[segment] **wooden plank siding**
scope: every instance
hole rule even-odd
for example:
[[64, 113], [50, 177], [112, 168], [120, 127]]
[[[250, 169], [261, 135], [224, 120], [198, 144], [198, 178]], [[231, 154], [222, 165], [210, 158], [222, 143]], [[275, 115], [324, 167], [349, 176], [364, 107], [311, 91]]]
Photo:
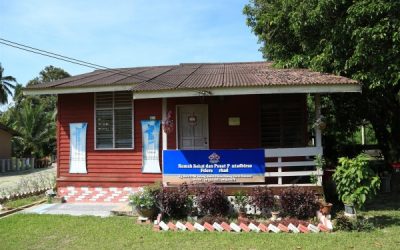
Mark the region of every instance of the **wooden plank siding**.
[[[176, 105], [195, 104], [208, 104], [209, 124], [209, 149], [235, 149], [260, 148], [260, 114], [260, 107], [259, 103], [260, 99], [258, 95], [243, 95], [241, 96], [223, 96], [180, 98], [176, 98], [168, 99], [167, 104], [167, 110], [173, 112], [173, 119], [176, 127]], [[168, 137], [168, 149], [176, 149], [177, 147], [176, 128]], [[240, 117], [240, 126], [229, 126], [228, 121], [229, 117]]]
[[[57, 144], [58, 162], [57, 185], [61, 187], [71, 186], [80, 187], [134, 187], [146, 185], [162, 179], [161, 174], [141, 174], [142, 160], [142, 139], [140, 122], [154, 116], [157, 120], [161, 120], [162, 104], [162, 99], [145, 99], [133, 101], [134, 139], [134, 149], [128, 150], [95, 150], [94, 119], [94, 100], [95, 94], [89, 93], [81, 94], [62, 94], [58, 96]], [[265, 103], [271, 103], [273, 109], [277, 106], [274, 103], [276, 99], [275, 95], [243, 95], [239, 96], [219, 96], [176, 98], [167, 98], [167, 111], [172, 111], [172, 118], [176, 127], [176, 106], [187, 104], [208, 104], [209, 124], [209, 149], [236, 149], [263, 148], [262, 134], [266, 134], [262, 130], [261, 121], [262, 117], [261, 102], [266, 98], [272, 100]], [[70, 151], [69, 124], [76, 122], [87, 122], [87, 174], [69, 174], [69, 155]], [[290, 107], [298, 107], [294, 114], [301, 112], [297, 122], [290, 125], [290, 129], [299, 130], [304, 136], [300, 140], [305, 142], [306, 114], [305, 95], [292, 95], [294, 98], [286, 98], [282, 103], [287, 102]], [[167, 145], [169, 149], [177, 149], [176, 129], [172, 132], [168, 136]], [[228, 117], [240, 117], [240, 126], [228, 126]], [[283, 114], [269, 116], [266, 122], [272, 124], [277, 124], [276, 120], [280, 121]], [[160, 162], [161, 158], [162, 139], [160, 135]], [[275, 130], [275, 136], [280, 136], [280, 130]], [[280, 147], [292, 147], [283, 143]], [[286, 112], [284, 108], [279, 112]]]
[[[67, 94], [58, 96], [58, 140], [58, 177], [57, 182], [59, 186], [73, 186], [77, 187], [81, 186], [94, 187], [116, 187], [141, 186], [161, 180], [161, 174], [141, 174], [142, 160], [142, 141], [140, 120], [148, 119], [151, 115], [161, 120], [161, 99], [138, 100], [134, 102], [134, 149], [130, 150], [95, 150], [94, 131], [94, 94], [89, 93], [87, 94]], [[70, 151], [69, 136], [69, 124], [75, 122], [88, 122], [87, 135], [87, 174], [69, 174], [69, 155]]]

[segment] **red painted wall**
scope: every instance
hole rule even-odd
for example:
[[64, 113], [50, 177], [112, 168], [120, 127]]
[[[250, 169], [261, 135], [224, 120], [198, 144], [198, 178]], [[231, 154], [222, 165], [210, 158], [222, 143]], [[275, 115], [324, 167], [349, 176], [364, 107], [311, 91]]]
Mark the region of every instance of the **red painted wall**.
[[[58, 96], [58, 120], [57, 124], [58, 144], [58, 186], [64, 186], [111, 187], [142, 186], [162, 179], [160, 174], [141, 174], [142, 152], [142, 141], [140, 121], [147, 119], [151, 116], [156, 116], [156, 119], [161, 119], [162, 99], [134, 100], [134, 150], [94, 150], [94, 94], [66, 94]], [[176, 126], [176, 105], [189, 104], [208, 104], [209, 120], [209, 137], [210, 149], [260, 148], [260, 96], [255, 95], [247, 96], [201, 97], [168, 99], [167, 110], [173, 111], [173, 119]], [[88, 174], [69, 174], [69, 124], [75, 122], [88, 122], [87, 139], [87, 166]], [[168, 135], [168, 149], [176, 149], [176, 130]], [[240, 126], [228, 126], [228, 117], [240, 117]], [[160, 148], [162, 143], [160, 137]]]
[[[176, 115], [176, 105], [193, 104], [208, 104], [209, 124], [209, 145], [210, 149], [229, 149], [252, 148], [260, 148], [260, 104], [260, 99], [258, 95], [244, 95], [242, 96], [228, 96], [220, 97], [216, 96], [210, 97], [203, 97], [181, 98], [168, 99], [167, 110], [173, 112], [173, 119], [175, 123], [177, 122]], [[177, 149], [176, 140], [176, 130], [168, 136], [168, 148], [173, 149]], [[240, 126], [228, 126], [228, 117], [240, 117]]]
[[[161, 174], [142, 174], [141, 169], [142, 155], [141, 151], [142, 147], [142, 142], [140, 121], [147, 119], [152, 115], [156, 116], [156, 119], [161, 119], [161, 99], [143, 100], [136, 100], [134, 103], [134, 150], [94, 150], [94, 94], [67, 94], [58, 96], [58, 120], [57, 124], [58, 144], [58, 177], [57, 182], [59, 186], [77, 186], [100, 187], [117, 187], [142, 186], [161, 179]], [[70, 149], [69, 138], [69, 124], [75, 122], [88, 122], [87, 135], [87, 166], [88, 174], [69, 174], [69, 153]]]

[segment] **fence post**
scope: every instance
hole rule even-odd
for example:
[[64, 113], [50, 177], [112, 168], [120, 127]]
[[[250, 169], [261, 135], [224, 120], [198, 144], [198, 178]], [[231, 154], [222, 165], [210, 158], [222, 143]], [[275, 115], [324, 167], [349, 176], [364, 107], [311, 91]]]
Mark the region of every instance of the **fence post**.
[[16, 158], [16, 171], [19, 172], [20, 170], [20, 159], [18, 158]]
[[323, 170], [319, 169], [317, 169], [317, 178], [318, 182], [317, 180], [317, 185], [322, 186], [323, 172]]
[[[282, 157], [278, 157], [278, 163], [280, 163], [278, 168], [278, 172], [281, 173], [282, 171]], [[282, 176], [279, 176], [278, 179], [278, 184], [281, 185], [282, 185]]]
[[2, 159], [1, 163], [2, 161], [1, 168], [1, 172], [4, 173], [5, 171], [6, 164], [6, 160], [5, 159]]
[[9, 171], [10, 171], [11, 167], [11, 159], [7, 159], [7, 163], [6, 172]]
[[23, 169], [25, 170], [28, 170], [29, 168], [29, 161], [28, 163], [27, 158], [23, 158], [22, 160], [23, 162], [23, 167], [24, 165]]
[[12, 158], [11, 163], [11, 171], [15, 171], [17, 162], [16, 159], [17, 158]]
[[36, 168], [35, 167], [35, 158], [31, 158], [32, 169]]

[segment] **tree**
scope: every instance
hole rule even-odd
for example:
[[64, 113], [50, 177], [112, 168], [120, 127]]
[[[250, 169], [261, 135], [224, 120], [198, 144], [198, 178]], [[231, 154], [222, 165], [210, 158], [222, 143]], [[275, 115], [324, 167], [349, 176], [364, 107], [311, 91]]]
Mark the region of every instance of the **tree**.
[[12, 89], [14, 89], [14, 84], [13, 86], [12, 82], [16, 83], [16, 79], [14, 77], [10, 76], [3, 76], [4, 70], [0, 63], [0, 104], [4, 104], [8, 103], [8, 95], [12, 96]]
[[55, 126], [48, 122], [52, 120], [51, 113], [44, 112], [44, 105], [34, 105], [28, 102], [24, 102], [16, 114], [14, 123], [14, 127], [18, 128], [19, 135], [14, 138], [16, 151], [22, 156], [34, 156], [38, 158], [44, 157], [50, 153], [48, 149], [50, 145], [54, 145]]
[[328, 106], [328, 114], [332, 116], [336, 127], [336, 133], [351, 133], [355, 126], [360, 124], [365, 120], [369, 121], [372, 125], [380, 147], [388, 163], [400, 161], [400, 20], [400, 1], [382, 0], [362, 0], [358, 1], [344, 0], [312, 0], [308, 1], [292, 0], [252, 0], [249, 4], [245, 6], [244, 13], [247, 17], [247, 22], [262, 44], [261, 50], [264, 57], [275, 62], [277, 67], [306, 67], [318, 71], [332, 73], [356, 79], [362, 84], [362, 95], [333, 95], [327, 98]]
[[39, 77], [36, 77], [28, 82], [27, 85], [27, 86], [34, 85], [41, 83], [50, 82], [68, 77], [70, 76], [70, 74], [62, 69], [51, 65], [50, 66], [46, 66], [39, 74]]
[[[55, 95], [35, 96], [24, 96], [22, 92], [22, 85], [18, 84], [15, 87], [14, 104], [0, 117], [0, 121], [18, 131], [21, 135], [14, 138], [14, 149], [16, 155], [23, 156], [29, 156], [33, 155], [38, 158], [56, 153], [56, 123], [56, 108], [57, 98]], [[38, 74], [40, 75], [28, 82], [28, 85], [50, 82], [70, 76], [67, 72], [60, 68], [48, 66]]]

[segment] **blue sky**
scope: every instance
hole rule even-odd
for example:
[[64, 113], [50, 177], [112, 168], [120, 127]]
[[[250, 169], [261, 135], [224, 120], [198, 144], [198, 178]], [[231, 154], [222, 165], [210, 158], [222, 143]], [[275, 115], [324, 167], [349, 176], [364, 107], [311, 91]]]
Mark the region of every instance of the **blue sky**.
[[[108, 1], [80, 0], [60, 1], [55, 0], [19, 1], [0, 0], [1, 23], [0, 28], [0, 37], [16, 42], [109, 67], [127, 67], [157, 65], [168, 65], [186, 62], [219, 62], [242, 61], [261, 61], [262, 57], [256, 37], [246, 25], [242, 9], [249, 0], [154, 0]], [[53, 65], [61, 68], [74, 75], [94, 70], [11, 48], [0, 44], [0, 61], [5, 69], [5, 75], [13, 75], [22, 85], [36, 76], [46, 65]]]

